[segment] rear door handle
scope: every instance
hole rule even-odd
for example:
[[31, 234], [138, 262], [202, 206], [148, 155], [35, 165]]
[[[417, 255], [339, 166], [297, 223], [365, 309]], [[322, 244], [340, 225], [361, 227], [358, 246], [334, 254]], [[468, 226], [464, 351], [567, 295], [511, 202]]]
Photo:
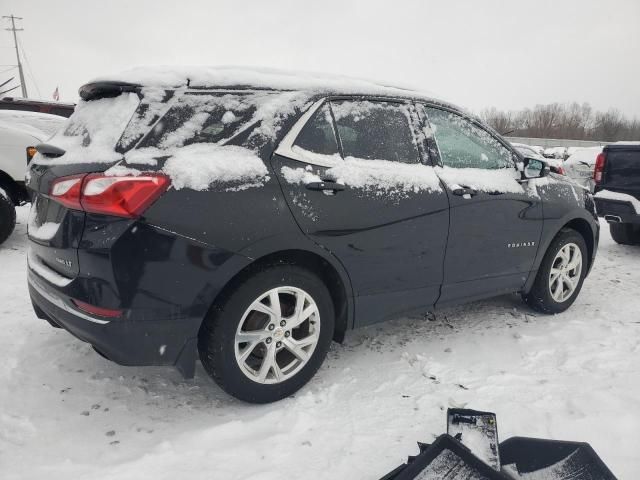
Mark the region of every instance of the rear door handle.
[[337, 192], [345, 190], [345, 185], [343, 184], [332, 181], [322, 181], [320, 182], [312, 182], [305, 185], [307, 189], [315, 191], [324, 191]]
[[467, 187], [459, 187], [455, 189], [451, 192], [455, 195], [460, 196], [470, 195], [468, 196], [473, 196], [478, 194], [478, 191], [474, 189]]

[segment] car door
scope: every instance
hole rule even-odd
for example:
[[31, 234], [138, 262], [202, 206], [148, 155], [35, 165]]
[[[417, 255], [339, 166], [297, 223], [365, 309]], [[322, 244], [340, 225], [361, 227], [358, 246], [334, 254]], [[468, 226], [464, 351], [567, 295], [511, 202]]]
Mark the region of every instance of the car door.
[[449, 218], [448, 199], [432, 167], [424, 162], [415, 134], [416, 111], [410, 103], [378, 100], [342, 98], [317, 102], [301, 119], [283, 140], [272, 159], [272, 166], [279, 179], [289, 206], [300, 228], [315, 242], [335, 255], [348, 271], [354, 292], [357, 324], [373, 323], [395, 314], [433, 306], [438, 296], [443, 277], [442, 260], [445, 250]]
[[426, 113], [437, 148], [435, 152], [438, 156], [436, 171], [446, 187], [451, 205], [449, 236], [444, 265], [444, 277], [439, 305], [519, 290], [524, 284], [533, 266], [543, 225], [542, 203], [534, 185], [523, 181], [516, 165], [514, 153], [495, 136], [475, 121], [456, 112], [434, 106], [425, 106], [422, 112]]

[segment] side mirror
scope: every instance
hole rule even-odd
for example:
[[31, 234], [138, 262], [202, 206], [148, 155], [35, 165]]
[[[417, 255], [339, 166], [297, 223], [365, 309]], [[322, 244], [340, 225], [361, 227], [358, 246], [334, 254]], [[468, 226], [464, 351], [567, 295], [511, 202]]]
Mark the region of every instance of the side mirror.
[[524, 158], [522, 174], [523, 179], [530, 179], [546, 177], [550, 170], [550, 169], [547, 163], [539, 159], [526, 157]]

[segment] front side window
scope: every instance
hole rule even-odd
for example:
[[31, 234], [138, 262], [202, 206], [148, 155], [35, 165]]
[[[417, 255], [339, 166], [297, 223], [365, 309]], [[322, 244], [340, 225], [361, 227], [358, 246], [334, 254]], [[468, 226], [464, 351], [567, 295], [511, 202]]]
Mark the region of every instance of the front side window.
[[512, 153], [505, 147], [492, 135], [461, 116], [450, 112], [434, 108], [424, 107], [437, 143], [443, 165], [454, 168], [476, 168], [493, 170], [513, 167]]
[[370, 160], [383, 160], [407, 163], [419, 163], [419, 155], [412, 131], [409, 110], [405, 104], [400, 103], [358, 100], [332, 101], [332, 107], [336, 123], [338, 134], [342, 143], [345, 158], [351, 157]]

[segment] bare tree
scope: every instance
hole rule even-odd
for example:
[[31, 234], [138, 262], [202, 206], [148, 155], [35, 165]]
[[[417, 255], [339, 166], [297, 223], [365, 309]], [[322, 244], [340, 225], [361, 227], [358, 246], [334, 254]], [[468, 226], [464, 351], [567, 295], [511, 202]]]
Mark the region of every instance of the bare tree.
[[573, 102], [569, 104], [563, 104], [555, 103], [543, 105], [537, 105], [532, 109], [525, 109], [518, 111], [502, 111], [495, 108], [489, 108], [482, 111], [480, 116], [496, 130], [501, 133], [513, 132], [510, 135], [537, 138], [558, 138], [582, 140], [614, 141], [619, 140], [640, 140], [640, 119], [628, 120], [619, 111], [612, 109], [606, 112], [594, 112], [590, 104]]

